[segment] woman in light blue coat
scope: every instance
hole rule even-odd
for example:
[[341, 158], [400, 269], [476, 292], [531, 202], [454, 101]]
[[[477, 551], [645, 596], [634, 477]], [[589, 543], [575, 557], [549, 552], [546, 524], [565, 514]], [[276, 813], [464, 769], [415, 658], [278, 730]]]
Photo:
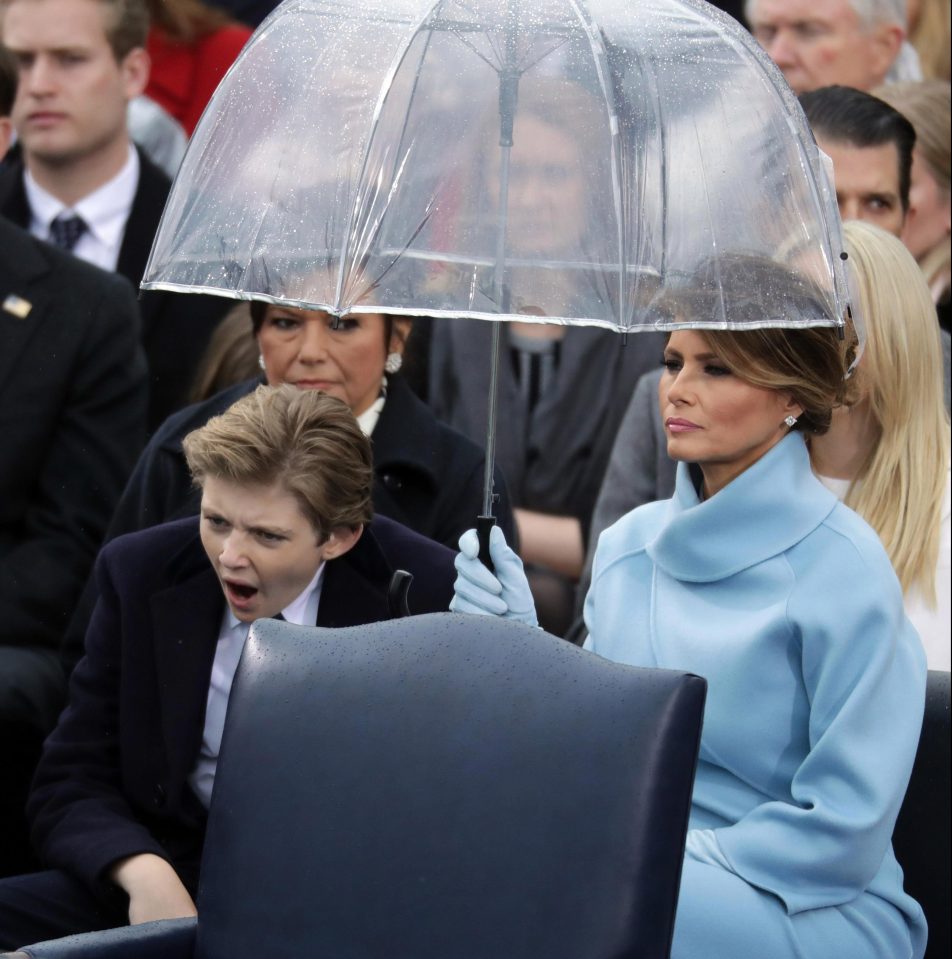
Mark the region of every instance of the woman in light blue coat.
[[[591, 650], [624, 663], [695, 671], [709, 679], [709, 690], [672, 953], [674, 959], [826, 959], [922, 959], [927, 935], [922, 910], [902, 889], [902, 874], [891, 849], [891, 835], [913, 762], [921, 723], [926, 670], [921, 643], [904, 614], [901, 589], [876, 533], [825, 489], [812, 473], [803, 434], [824, 431], [845, 390], [843, 351], [829, 327], [803, 330], [675, 331], [668, 340], [659, 395], [669, 452], [679, 463], [674, 497], [630, 512], [600, 537], [585, 612]], [[518, 559], [494, 530], [495, 577], [477, 562], [474, 535], [463, 536], [454, 609], [534, 620]]]

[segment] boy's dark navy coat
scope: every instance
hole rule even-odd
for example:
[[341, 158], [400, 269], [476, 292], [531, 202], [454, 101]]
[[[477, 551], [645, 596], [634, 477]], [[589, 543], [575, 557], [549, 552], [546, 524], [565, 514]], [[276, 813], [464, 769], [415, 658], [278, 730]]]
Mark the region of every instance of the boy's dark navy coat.
[[[66, 870], [96, 888], [113, 862], [134, 853], [153, 852], [170, 860], [194, 896], [206, 815], [187, 783], [202, 740], [206, 700], [224, 605], [222, 589], [201, 545], [197, 518], [192, 517], [120, 537], [103, 548], [96, 569], [100, 598], [88, 630], [86, 653], [73, 674], [68, 706], [46, 744], [28, 806], [36, 846], [45, 865]], [[317, 626], [355, 626], [389, 618], [387, 592], [394, 569], [404, 569], [415, 575], [408, 598], [412, 614], [447, 610], [454, 581], [453, 552], [385, 518], [376, 517], [351, 551], [327, 564], [318, 614]]]

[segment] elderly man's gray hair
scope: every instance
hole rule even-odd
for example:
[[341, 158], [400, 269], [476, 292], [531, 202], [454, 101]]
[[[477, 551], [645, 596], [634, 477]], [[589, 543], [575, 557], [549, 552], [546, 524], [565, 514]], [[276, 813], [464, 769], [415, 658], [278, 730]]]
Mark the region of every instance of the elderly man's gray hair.
[[[868, 28], [883, 22], [900, 24], [905, 31], [907, 27], [907, 0], [848, 0], [849, 4], [853, 8], [862, 24]], [[745, 0], [744, 10], [746, 19], [750, 23], [758, 0]]]

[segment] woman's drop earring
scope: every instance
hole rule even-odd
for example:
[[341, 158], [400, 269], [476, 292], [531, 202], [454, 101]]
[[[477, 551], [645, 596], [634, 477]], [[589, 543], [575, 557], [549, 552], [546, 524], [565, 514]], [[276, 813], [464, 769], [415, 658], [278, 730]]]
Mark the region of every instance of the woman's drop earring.
[[388, 354], [385, 363], [385, 372], [389, 374], [396, 374], [401, 369], [403, 360], [401, 354], [397, 352], [392, 352]]
[[266, 364], [264, 359], [263, 354], [259, 354], [258, 364], [262, 371], [266, 371]]
[[797, 418], [791, 414], [785, 417], [784, 422], [788, 428], [792, 429], [797, 422]]

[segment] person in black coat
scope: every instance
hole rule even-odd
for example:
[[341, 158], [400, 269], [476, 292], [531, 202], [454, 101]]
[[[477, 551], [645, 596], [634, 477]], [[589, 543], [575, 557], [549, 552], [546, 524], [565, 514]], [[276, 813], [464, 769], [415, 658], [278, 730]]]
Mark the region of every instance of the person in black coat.
[[0, 217], [0, 448], [0, 766], [4, 788], [0, 789], [0, 876], [25, 869], [31, 863], [23, 811], [28, 783], [45, 737], [54, 724], [65, 697], [65, 680], [57, 652], [114, 508], [145, 437], [147, 387], [145, 362], [138, 340], [135, 295], [125, 280], [90, 266], [35, 239]]
[[[388, 375], [387, 398], [372, 436], [375, 478], [373, 498], [375, 510], [436, 541], [455, 549], [460, 535], [472, 526], [480, 501], [484, 457], [479, 447], [440, 422], [412, 392], [399, 373]], [[181, 445], [183, 437], [255, 389], [263, 381], [256, 379], [240, 383], [171, 416], [153, 436], [141, 456], [110, 523], [109, 538], [168, 520], [197, 513], [200, 496], [189, 478]], [[512, 516], [507, 497], [501, 497], [498, 519], [508, 538], [512, 531]], [[505, 489], [501, 476], [496, 483]]]
[[[171, 185], [170, 178], [130, 143], [126, 106], [144, 90], [150, 69], [146, 49], [148, 14], [143, 0], [57, 0], [56, 4], [6, 0], [0, 30], [3, 42], [18, 59], [11, 103], [0, 103], [0, 121], [9, 116], [17, 128], [18, 142], [7, 156], [5, 143], [0, 148], [0, 213], [38, 238], [57, 243], [98, 266], [117, 272], [138, 289]], [[142, 341], [150, 372], [149, 429], [153, 428], [186, 402], [187, 387], [212, 330], [227, 309], [227, 302], [215, 297], [160, 292], [144, 294], [140, 301]], [[69, 62], [61, 56], [60, 18], [69, 17], [71, 44], [85, 53], [81, 61]], [[53, 229], [62, 218], [73, 222], [78, 215], [81, 226], [74, 231]]]
[[[229, 307], [229, 302], [218, 297], [160, 291], [140, 293], [139, 302], [141, 339], [148, 363], [150, 384], [148, 426], [153, 430], [169, 415], [183, 406], [192, 377], [211, 334]], [[130, 281], [137, 290], [142, 279], [151, 247], [171, 185], [171, 180], [139, 149], [139, 180], [124, 230], [116, 272]], [[31, 213], [23, 183], [23, 163], [21, 153], [15, 148], [0, 169], [0, 213], [24, 229], [30, 228]]]
[[291, 622], [338, 627], [389, 619], [388, 590], [397, 567], [415, 576], [407, 598], [412, 614], [447, 610], [455, 574], [452, 551], [371, 512], [371, 447], [343, 403], [314, 391], [262, 387], [186, 439], [188, 462], [203, 491], [202, 514], [115, 539], [102, 552], [95, 568], [100, 597], [87, 635], [86, 654], [72, 676], [69, 705], [46, 744], [29, 803], [34, 839], [47, 872], [0, 881], [0, 949], [70, 933], [192, 913], [205, 826], [231, 680], [251, 621], [279, 614]]
[[[439, 421], [428, 407], [415, 396], [399, 372], [410, 319], [372, 314], [358, 315], [341, 320], [342, 329], [334, 332], [332, 317], [320, 311], [306, 311], [252, 302], [252, 334], [257, 339], [266, 381], [273, 386], [287, 381], [305, 388], [316, 386], [346, 401], [372, 439], [375, 471], [374, 500], [375, 510], [454, 550], [462, 533], [471, 526], [481, 504], [485, 456], [480, 446]], [[181, 447], [182, 437], [254, 389], [259, 381], [250, 379], [170, 417], [152, 438], [139, 461], [110, 526], [109, 537], [197, 511], [198, 498], [189, 480]], [[496, 513], [507, 539], [514, 533], [514, 521], [505, 482], [497, 470], [495, 485], [499, 496]]]

